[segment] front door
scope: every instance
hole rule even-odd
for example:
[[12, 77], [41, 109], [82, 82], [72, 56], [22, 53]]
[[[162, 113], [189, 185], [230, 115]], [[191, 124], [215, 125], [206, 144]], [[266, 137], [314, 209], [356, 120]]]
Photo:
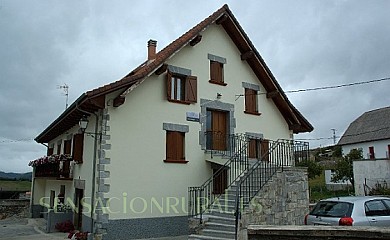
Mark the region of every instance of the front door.
[[228, 113], [223, 111], [211, 110], [207, 110], [207, 120], [206, 124], [207, 128], [207, 149], [216, 150], [220, 150], [224, 151], [227, 150], [228, 129], [227, 119], [228, 115]]
[[[227, 178], [228, 173], [226, 169], [222, 169], [218, 172], [220, 173], [214, 177], [213, 182], [213, 194], [222, 194], [224, 193], [228, 183], [227, 182], [228, 179]], [[216, 172], [217, 174], [218, 169], [213, 169], [213, 174], [214, 176]]]
[[74, 225], [76, 229], [81, 230], [82, 224], [82, 200], [84, 196], [84, 191], [85, 190], [76, 188], [75, 191], [75, 206], [74, 221]]

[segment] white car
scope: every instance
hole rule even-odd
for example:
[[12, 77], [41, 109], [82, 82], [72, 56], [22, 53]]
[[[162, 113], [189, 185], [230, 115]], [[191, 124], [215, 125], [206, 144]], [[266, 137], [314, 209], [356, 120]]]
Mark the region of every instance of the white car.
[[311, 212], [305, 216], [305, 225], [329, 225], [352, 226], [390, 226], [390, 198], [386, 197], [372, 196], [367, 196], [365, 197], [339, 197], [322, 200], [318, 202]]

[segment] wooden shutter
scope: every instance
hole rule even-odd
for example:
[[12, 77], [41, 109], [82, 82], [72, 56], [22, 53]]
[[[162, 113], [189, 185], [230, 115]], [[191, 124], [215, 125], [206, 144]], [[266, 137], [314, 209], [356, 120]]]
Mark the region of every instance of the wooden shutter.
[[210, 77], [212, 81], [219, 82], [222, 80], [220, 79], [219, 78], [220, 66], [220, 62], [210, 61]]
[[53, 155], [54, 149], [55, 148], [50, 148], [50, 146], [47, 150], [47, 156], [49, 156]]
[[84, 134], [75, 134], [73, 138], [73, 160], [79, 163], [82, 163], [83, 161], [83, 148], [84, 138]]
[[196, 103], [197, 101], [197, 77], [195, 76], [187, 76], [185, 83], [185, 100], [192, 103]]
[[167, 131], [166, 136], [166, 160], [177, 161], [183, 161], [185, 160], [184, 143], [184, 133], [180, 132], [172, 131]]
[[61, 154], [61, 144], [58, 144], [57, 147], [57, 153], [58, 155]]
[[370, 159], [375, 159], [375, 154], [374, 147], [372, 146], [370, 147], [369, 148], [369, 155]]
[[251, 89], [245, 88], [245, 111], [251, 113], [257, 113], [256, 104], [257, 106], [257, 93], [255, 90]]
[[64, 143], [64, 154], [71, 154], [71, 140], [65, 140]]
[[261, 141], [261, 157], [263, 157], [262, 161], [269, 161], [269, 152], [268, 154], [269, 148], [269, 141], [266, 139], [265, 139]]
[[170, 71], [167, 71], [167, 82], [166, 80], [167, 84], [167, 99], [170, 100], [172, 99], [172, 91], [171, 87], [172, 75]]
[[248, 157], [251, 158], [257, 158], [256, 153], [256, 148], [257, 146], [256, 139], [251, 139], [249, 140], [249, 144], [248, 146], [249, 150]]

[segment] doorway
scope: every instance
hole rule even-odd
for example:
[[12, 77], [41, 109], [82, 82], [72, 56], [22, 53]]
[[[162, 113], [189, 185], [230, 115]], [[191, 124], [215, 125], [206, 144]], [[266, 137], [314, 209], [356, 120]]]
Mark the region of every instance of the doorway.
[[75, 206], [74, 221], [74, 225], [77, 230], [81, 230], [82, 224], [82, 210], [83, 212], [82, 200], [84, 196], [84, 190], [82, 189], [76, 188], [75, 191]]
[[206, 145], [208, 150], [217, 150], [226, 151], [228, 147], [228, 138], [229, 134], [228, 129], [228, 112], [222, 111], [217, 110], [207, 109], [206, 122], [206, 139], [207, 144]]

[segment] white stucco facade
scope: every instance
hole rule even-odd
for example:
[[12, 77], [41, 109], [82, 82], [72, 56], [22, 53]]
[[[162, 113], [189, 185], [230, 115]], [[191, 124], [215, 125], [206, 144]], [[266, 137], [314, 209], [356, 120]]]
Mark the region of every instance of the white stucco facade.
[[[289, 139], [292, 134], [283, 117], [271, 99], [267, 99], [265, 94], [258, 96], [259, 116], [244, 113], [244, 97], [237, 98], [237, 94], [243, 94], [242, 82], [260, 85], [260, 92], [265, 92], [263, 87], [247, 63], [240, 59], [240, 53], [225, 31], [220, 26], [212, 25], [202, 33], [202, 41], [194, 47], [186, 46], [168, 60], [167, 64], [191, 70], [193, 76], [197, 76], [198, 92], [198, 103], [188, 105], [169, 102], [166, 98], [166, 74], [152, 75], [126, 97], [126, 102], [121, 106], [117, 108], [110, 106], [115, 94], [106, 98], [109, 116], [110, 138], [111, 150], [107, 151], [106, 156], [111, 159], [111, 163], [106, 169], [111, 173], [109, 181], [110, 185], [110, 191], [106, 196], [113, 200], [109, 203], [112, 211], [109, 215], [110, 219], [136, 218], [144, 218], [165, 216], [186, 215], [188, 187], [193, 186], [199, 186], [211, 176], [212, 171], [209, 163], [205, 161], [205, 154], [199, 143], [200, 122], [186, 121], [186, 112], [201, 112], [201, 99], [226, 103], [233, 105], [236, 124], [234, 133], [254, 132], [263, 134], [265, 138], [273, 140], [282, 138]], [[163, 123], [186, 125], [190, 128], [185, 137], [185, 153], [188, 163], [184, 164], [172, 163], [164, 163], [166, 147], [166, 133], [163, 129]], [[223, 86], [209, 83], [210, 78], [208, 53], [226, 58], [227, 62], [224, 66], [224, 80], [227, 85]], [[217, 100], [217, 93], [222, 94], [221, 98]]]
[[369, 148], [370, 147], [374, 147], [375, 157], [375, 158], [379, 159], [384, 158], [389, 158], [389, 153], [390, 139], [384, 139], [386, 140], [381, 140], [368, 142], [356, 143], [355, 144], [343, 145], [342, 148], [343, 155], [345, 155], [349, 153], [351, 149], [362, 149], [363, 153], [363, 158], [368, 159], [370, 159]]

